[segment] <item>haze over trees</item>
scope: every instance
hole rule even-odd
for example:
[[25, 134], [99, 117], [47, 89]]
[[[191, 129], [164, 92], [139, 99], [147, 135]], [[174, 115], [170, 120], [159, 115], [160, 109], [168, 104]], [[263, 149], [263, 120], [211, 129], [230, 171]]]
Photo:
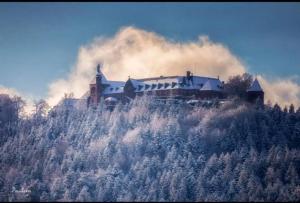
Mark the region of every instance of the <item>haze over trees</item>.
[[[9, 134], [4, 131], [6, 124], [1, 125], [0, 187], [0, 200], [58, 201], [64, 200], [83, 201], [300, 201], [300, 108], [296, 110], [293, 105], [283, 110], [277, 105], [263, 107], [235, 101], [229, 102], [217, 107], [206, 108], [182, 103], [176, 104], [161, 104], [148, 97], [140, 97], [125, 105], [117, 105], [113, 111], [106, 108], [102, 101], [97, 109], [79, 110], [66, 105], [54, 113], [44, 114], [47, 105], [43, 102], [37, 103], [37, 109], [32, 117], [20, 118], [12, 126], [15, 131]], [[248, 76], [242, 81], [248, 81]]]

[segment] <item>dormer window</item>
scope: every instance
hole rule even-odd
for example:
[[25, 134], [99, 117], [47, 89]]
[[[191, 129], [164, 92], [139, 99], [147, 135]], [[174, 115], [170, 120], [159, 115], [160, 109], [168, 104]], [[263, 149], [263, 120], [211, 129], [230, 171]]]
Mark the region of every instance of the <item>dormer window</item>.
[[164, 86], [164, 88], [167, 88], [169, 85], [169, 83], [165, 83]]
[[145, 86], [145, 90], [146, 90], [151, 86], [146, 84]]
[[138, 90], [140, 91], [143, 87], [143, 85], [138, 85]]
[[172, 82], [172, 88], [173, 88], [178, 84], [176, 82]]
[[160, 83], [159, 83], [158, 85], [158, 89], [159, 89], [164, 85]]
[[156, 84], [152, 84], [151, 89], [154, 89], [156, 86]]

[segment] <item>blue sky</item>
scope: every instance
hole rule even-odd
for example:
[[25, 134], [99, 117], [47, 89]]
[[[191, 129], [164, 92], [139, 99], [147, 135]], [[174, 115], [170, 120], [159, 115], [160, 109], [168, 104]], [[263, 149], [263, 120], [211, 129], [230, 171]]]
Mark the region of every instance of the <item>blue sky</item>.
[[98, 3], [0, 3], [0, 85], [13, 88], [40, 98], [46, 96], [48, 85], [56, 79], [67, 76], [73, 64], [75, 64], [79, 48], [99, 36], [113, 36], [122, 26], [134, 26], [148, 31], [152, 31], [169, 39], [185, 42], [197, 40], [199, 35], [208, 35], [212, 41], [221, 43], [227, 47], [246, 64], [250, 72], [256, 74], [262, 74], [272, 77], [288, 77], [300, 74], [300, 3], [294, 3]]

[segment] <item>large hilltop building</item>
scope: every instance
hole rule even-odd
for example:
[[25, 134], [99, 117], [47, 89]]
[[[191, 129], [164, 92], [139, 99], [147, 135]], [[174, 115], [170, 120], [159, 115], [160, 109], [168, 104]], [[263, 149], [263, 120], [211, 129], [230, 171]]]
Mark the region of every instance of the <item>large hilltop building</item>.
[[[125, 102], [131, 100], [137, 96], [148, 95], [152, 95], [159, 99], [181, 99], [186, 100], [223, 99], [226, 97], [224, 90], [224, 82], [222, 82], [217, 78], [199, 76], [195, 76], [188, 70], [184, 76], [170, 76], [164, 77], [164, 76], [140, 79], [136, 79], [128, 78], [127, 82], [119, 81], [108, 81], [100, 70], [100, 64], [97, 68], [96, 80], [90, 85], [90, 89], [86, 96], [87, 96], [87, 105], [97, 105], [103, 97], [105, 101], [114, 102], [120, 101]], [[263, 103], [264, 93], [256, 78], [254, 82], [247, 92], [248, 100], [253, 103], [258, 97]]]

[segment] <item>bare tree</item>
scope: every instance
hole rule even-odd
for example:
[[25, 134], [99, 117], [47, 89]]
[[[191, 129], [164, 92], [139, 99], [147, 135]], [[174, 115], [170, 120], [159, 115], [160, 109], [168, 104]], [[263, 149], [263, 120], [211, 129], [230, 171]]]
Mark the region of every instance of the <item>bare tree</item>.
[[35, 112], [34, 113], [35, 117], [43, 117], [47, 116], [48, 111], [50, 108], [50, 107], [46, 101], [42, 99], [40, 100], [35, 102], [34, 104], [35, 108]]
[[253, 76], [247, 73], [242, 74], [244, 75], [240, 75], [234, 76], [229, 78], [228, 82], [224, 85], [224, 88], [227, 95], [231, 97], [237, 97], [242, 99], [246, 99], [246, 96], [247, 90], [251, 85], [253, 81]]

